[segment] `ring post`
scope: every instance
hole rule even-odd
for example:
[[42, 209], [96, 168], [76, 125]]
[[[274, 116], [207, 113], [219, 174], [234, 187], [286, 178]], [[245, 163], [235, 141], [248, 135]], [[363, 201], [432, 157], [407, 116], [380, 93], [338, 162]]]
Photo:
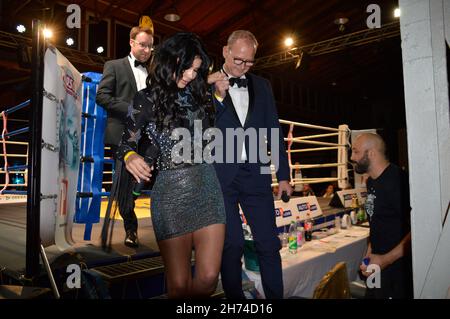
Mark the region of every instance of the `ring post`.
[[40, 174], [41, 166], [42, 120], [43, 84], [43, 67], [44, 41], [42, 31], [42, 26], [40, 20], [34, 19], [32, 23], [32, 30], [33, 34], [32, 43], [32, 90], [30, 120], [29, 143], [31, 147], [29, 162], [30, 166], [28, 172], [28, 178], [29, 186], [27, 190], [28, 199], [27, 204], [26, 244], [26, 271], [25, 275], [27, 279], [32, 280], [39, 274], [40, 268], [39, 263], [40, 241], [40, 186], [41, 178]]

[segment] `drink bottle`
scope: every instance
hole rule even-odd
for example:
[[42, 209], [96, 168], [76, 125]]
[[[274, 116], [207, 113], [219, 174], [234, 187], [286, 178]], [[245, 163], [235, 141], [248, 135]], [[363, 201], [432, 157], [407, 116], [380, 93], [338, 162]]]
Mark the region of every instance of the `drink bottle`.
[[294, 221], [292, 221], [290, 226], [289, 229], [289, 235], [288, 240], [289, 252], [292, 254], [296, 254], [297, 252], [297, 233], [296, 226]]
[[304, 226], [305, 232], [305, 240], [307, 241], [311, 241], [312, 239], [312, 235], [313, 229], [312, 231], [313, 225], [313, 221], [312, 219], [308, 217], [308, 218], [305, 222]]
[[297, 240], [297, 248], [300, 248], [303, 244], [304, 239], [303, 228], [301, 225], [300, 221], [300, 217], [298, 216], [297, 215], [296, 222]]

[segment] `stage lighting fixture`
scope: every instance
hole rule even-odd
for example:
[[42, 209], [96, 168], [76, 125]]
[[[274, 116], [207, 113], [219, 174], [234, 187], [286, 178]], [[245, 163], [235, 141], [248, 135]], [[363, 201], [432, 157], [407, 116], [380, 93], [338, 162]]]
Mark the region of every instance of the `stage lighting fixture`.
[[292, 37], [287, 37], [284, 42], [285, 46], [290, 47], [294, 44], [294, 41]]
[[44, 38], [47, 39], [51, 38], [53, 37], [53, 33], [52, 30], [51, 30], [47, 28], [46, 27], [43, 31]]
[[26, 30], [25, 26], [23, 24], [19, 24], [16, 26], [16, 30], [20, 33], [24, 33]]

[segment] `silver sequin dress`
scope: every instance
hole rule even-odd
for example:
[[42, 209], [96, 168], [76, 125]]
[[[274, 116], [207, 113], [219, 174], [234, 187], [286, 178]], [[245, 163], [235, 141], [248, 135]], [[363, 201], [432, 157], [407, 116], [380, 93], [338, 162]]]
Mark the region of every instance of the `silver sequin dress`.
[[[225, 224], [225, 211], [223, 197], [213, 164], [207, 164], [202, 160], [194, 159], [194, 147], [192, 147], [191, 160], [180, 163], [172, 160], [172, 149], [179, 141], [170, 138], [173, 130], [167, 129], [157, 130], [154, 105], [151, 101], [151, 92], [147, 88], [137, 93], [127, 115], [127, 125], [117, 152], [118, 159], [122, 159], [131, 150], [136, 151], [139, 140], [143, 133], [147, 135], [151, 143], [151, 147], [157, 147], [158, 151], [155, 160], [158, 173], [151, 194], [151, 211], [153, 225], [157, 241], [165, 240], [189, 233], [212, 224]], [[194, 137], [203, 136], [204, 131], [210, 127], [213, 122], [214, 111], [206, 106], [196, 105], [188, 87], [179, 91], [176, 102], [180, 113], [182, 122], [180, 126], [188, 130], [192, 138], [192, 145], [194, 144]], [[200, 122], [202, 131], [194, 135], [194, 130], [198, 130]], [[200, 142], [203, 147], [204, 142]]]

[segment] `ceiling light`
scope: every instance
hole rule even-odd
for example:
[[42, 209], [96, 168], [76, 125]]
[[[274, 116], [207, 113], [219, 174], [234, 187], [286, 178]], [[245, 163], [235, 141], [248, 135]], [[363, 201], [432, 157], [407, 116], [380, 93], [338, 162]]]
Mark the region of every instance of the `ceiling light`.
[[175, 22], [180, 20], [180, 16], [176, 13], [169, 13], [164, 16], [164, 19], [170, 22]]
[[401, 14], [401, 12], [400, 8], [396, 8], [394, 11], [394, 17], [399, 18]]
[[49, 38], [53, 37], [53, 33], [52, 30], [46, 28], [43, 30], [43, 34], [44, 38], [48, 39]]
[[25, 26], [21, 24], [20, 24], [16, 26], [16, 30], [20, 33], [24, 33], [26, 30]]
[[164, 17], [165, 20], [171, 22], [175, 22], [180, 20], [181, 19], [177, 9], [176, 8], [174, 3], [173, 2], [168, 12]]
[[339, 25], [339, 31], [343, 32], [345, 29], [345, 25], [349, 20], [349, 19], [343, 16], [338, 16], [334, 21], [335, 24]]
[[294, 41], [292, 37], [287, 37], [284, 42], [285, 46], [290, 47], [293, 45]]
[[70, 37], [66, 39], [66, 43], [68, 46], [72, 46], [74, 45], [74, 41], [73, 38]]

